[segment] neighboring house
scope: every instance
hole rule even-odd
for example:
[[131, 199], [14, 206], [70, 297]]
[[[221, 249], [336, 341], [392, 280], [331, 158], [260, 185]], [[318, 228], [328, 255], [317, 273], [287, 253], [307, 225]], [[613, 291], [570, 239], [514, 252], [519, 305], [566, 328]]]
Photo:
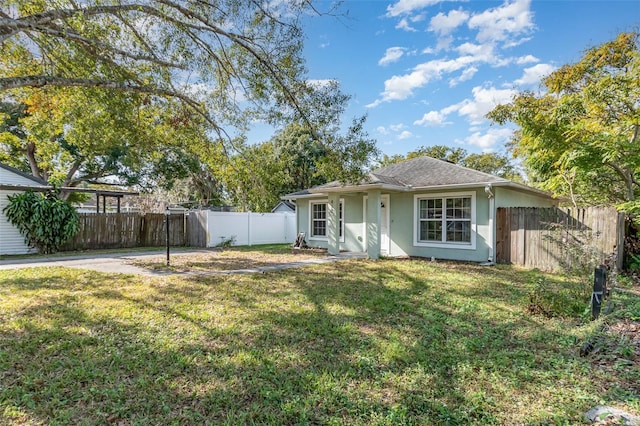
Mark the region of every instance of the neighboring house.
[[309, 246], [328, 248], [329, 254], [336, 254], [340, 251], [366, 252], [371, 259], [381, 256], [410, 256], [480, 262], [495, 262], [496, 209], [500, 207], [555, 207], [559, 202], [545, 192], [501, 178], [429, 157], [420, 157], [376, 170], [370, 173], [367, 183], [342, 185], [336, 181], [287, 195], [283, 199], [296, 201], [298, 232], [304, 232]]
[[271, 213], [281, 212], [294, 213], [295, 213], [296, 209], [296, 208], [295, 204], [289, 201], [283, 200], [278, 203], [271, 211]]
[[8, 205], [8, 200], [7, 196], [23, 192], [29, 189], [40, 191], [52, 188], [44, 181], [40, 179], [22, 172], [16, 169], [0, 163], [0, 255], [11, 254], [23, 254], [36, 252], [36, 250], [25, 244], [24, 237], [8, 220], [3, 212], [4, 208]]

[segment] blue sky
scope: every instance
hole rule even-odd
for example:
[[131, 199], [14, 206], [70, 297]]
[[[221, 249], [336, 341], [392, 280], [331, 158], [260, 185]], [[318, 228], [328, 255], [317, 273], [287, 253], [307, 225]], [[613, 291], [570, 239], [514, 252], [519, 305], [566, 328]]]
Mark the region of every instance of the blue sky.
[[[384, 154], [404, 154], [420, 146], [445, 145], [464, 148], [470, 152], [505, 152], [505, 144], [511, 133], [510, 129], [491, 125], [483, 116], [498, 103], [506, 103], [517, 90], [539, 90], [540, 78], [562, 65], [579, 60], [586, 48], [613, 39], [618, 33], [640, 28], [640, 0], [603, 1], [515, 0], [508, 1], [370, 0], [352, 0], [343, 2], [341, 12], [349, 12], [345, 18], [315, 17], [307, 21], [305, 53], [310, 78], [314, 80], [338, 79], [344, 92], [353, 96], [343, 120], [348, 124], [352, 117], [368, 114], [366, 130]], [[266, 139], [263, 132], [253, 132], [250, 138]], [[319, 8], [330, 8], [331, 2], [320, 2]]]

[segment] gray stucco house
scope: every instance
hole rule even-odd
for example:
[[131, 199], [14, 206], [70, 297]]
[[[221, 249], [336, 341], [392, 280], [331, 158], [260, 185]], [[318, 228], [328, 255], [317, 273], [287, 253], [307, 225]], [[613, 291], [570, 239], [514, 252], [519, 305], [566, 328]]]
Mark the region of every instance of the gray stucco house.
[[345, 186], [336, 181], [283, 196], [283, 200], [296, 200], [297, 232], [304, 232], [309, 246], [327, 248], [331, 255], [341, 251], [364, 252], [371, 258], [383, 256], [410, 256], [480, 262], [495, 262], [496, 209], [500, 207], [553, 207], [558, 205], [558, 201], [545, 192], [501, 178], [429, 157], [420, 157], [375, 170], [370, 173], [367, 182]]

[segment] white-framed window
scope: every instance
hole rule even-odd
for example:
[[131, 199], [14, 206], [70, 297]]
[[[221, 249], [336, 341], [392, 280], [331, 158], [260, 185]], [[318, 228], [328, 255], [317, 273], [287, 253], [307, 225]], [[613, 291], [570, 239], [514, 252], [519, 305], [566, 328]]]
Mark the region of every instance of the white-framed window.
[[414, 195], [414, 245], [418, 246], [439, 247], [447, 247], [463, 249], [475, 249], [475, 191], [466, 193], [454, 193]]
[[[310, 218], [310, 239], [325, 240], [328, 238], [327, 233], [328, 219], [327, 221], [328, 209], [328, 200], [321, 200], [319, 201], [314, 201], [310, 202], [309, 214]], [[339, 205], [339, 240], [344, 243], [344, 200], [340, 198]]]

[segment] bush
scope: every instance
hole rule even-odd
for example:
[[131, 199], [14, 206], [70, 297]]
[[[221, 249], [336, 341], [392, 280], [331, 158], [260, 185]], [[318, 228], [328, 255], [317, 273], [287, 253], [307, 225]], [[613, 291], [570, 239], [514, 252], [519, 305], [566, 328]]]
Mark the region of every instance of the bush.
[[592, 284], [583, 280], [566, 281], [561, 284], [556, 283], [542, 276], [537, 276], [532, 281], [532, 287], [529, 293], [527, 311], [537, 314], [541, 314], [547, 317], [571, 317], [578, 318], [583, 316], [588, 311], [592, 292]]
[[30, 191], [8, 196], [9, 204], [3, 210], [10, 223], [17, 227], [19, 231], [25, 238], [25, 244], [37, 248], [40, 253], [47, 254], [57, 251], [62, 244], [74, 236], [78, 231], [78, 216], [76, 210], [67, 202], [59, 199], [51, 193], [44, 195]]

